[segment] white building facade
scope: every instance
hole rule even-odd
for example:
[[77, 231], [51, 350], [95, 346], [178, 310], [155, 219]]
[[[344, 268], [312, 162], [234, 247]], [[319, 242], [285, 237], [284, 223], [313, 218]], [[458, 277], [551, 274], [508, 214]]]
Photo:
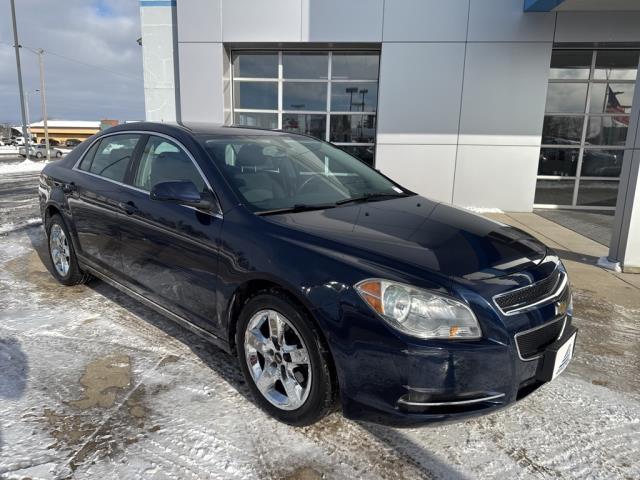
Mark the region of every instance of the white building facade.
[[615, 210], [617, 227], [610, 256], [640, 268], [640, 248], [629, 244], [635, 231], [640, 246], [640, 189], [638, 185], [640, 100], [633, 102], [640, 52], [640, 2], [633, 0], [141, 0], [146, 113], [148, 120], [233, 123], [307, 133], [335, 143], [417, 193], [456, 205], [530, 212], [534, 207]]

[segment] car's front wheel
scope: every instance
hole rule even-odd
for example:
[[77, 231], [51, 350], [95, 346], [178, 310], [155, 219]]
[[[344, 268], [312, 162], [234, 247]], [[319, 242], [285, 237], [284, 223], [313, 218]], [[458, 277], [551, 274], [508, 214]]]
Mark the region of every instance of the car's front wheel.
[[53, 266], [52, 272], [55, 278], [61, 283], [69, 286], [84, 283], [90, 278], [90, 275], [80, 270], [75, 252], [70, 237], [68, 230], [61, 216], [57, 214], [52, 215], [45, 226], [47, 234], [49, 255]]
[[302, 426], [314, 423], [329, 413], [333, 407], [337, 390], [332, 372], [330, 355], [316, 326], [303, 309], [282, 292], [270, 291], [253, 296], [243, 308], [238, 323], [236, 334], [236, 342], [241, 368], [256, 400], [262, 409], [277, 419], [291, 425]]

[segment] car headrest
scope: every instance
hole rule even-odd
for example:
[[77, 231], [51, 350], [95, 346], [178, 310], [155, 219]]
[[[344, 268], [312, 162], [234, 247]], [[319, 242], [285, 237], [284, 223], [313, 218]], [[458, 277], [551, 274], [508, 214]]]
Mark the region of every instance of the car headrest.
[[263, 154], [263, 146], [256, 144], [247, 144], [242, 147], [239, 152], [236, 161], [236, 166], [242, 169], [249, 167], [258, 170], [266, 166], [266, 165], [269, 160], [270, 159]]

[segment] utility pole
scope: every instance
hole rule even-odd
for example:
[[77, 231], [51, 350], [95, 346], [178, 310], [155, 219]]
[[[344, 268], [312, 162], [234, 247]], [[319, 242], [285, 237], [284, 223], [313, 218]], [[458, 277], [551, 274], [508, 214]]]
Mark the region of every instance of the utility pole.
[[25, 150], [28, 160], [30, 148], [30, 140], [28, 134], [27, 128], [25, 106], [20, 57], [20, 47], [18, 39], [17, 26], [15, 8], [15, 0], [10, 0], [14, 41], [18, 79], [19, 91], [21, 105], [22, 127], [22, 131], [25, 142]]
[[47, 162], [51, 162], [51, 158], [48, 128], [47, 117], [46, 102], [45, 83], [44, 62], [43, 55], [45, 51], [41, 48], [36, 51], [39, 59], [40, 79], [41, 109], [42, 109], [44, 131], [45, 137], [46, 152], [47, 158]]

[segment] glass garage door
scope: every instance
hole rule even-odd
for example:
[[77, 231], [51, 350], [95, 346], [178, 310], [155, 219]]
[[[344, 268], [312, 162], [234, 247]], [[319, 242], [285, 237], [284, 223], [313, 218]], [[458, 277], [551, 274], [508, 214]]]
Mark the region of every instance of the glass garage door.
[[234, 124], [303, 133], [332, 142], [370, 165], [374, 164], [378, 86], [379, 52], [367, 52], [318, 51], [310, 52], [277, 51], [236, 51], [232, 53], [233, 70], [233, 100]]
[[614, 210], [615, 206], [633, 99], [640, 51], [634, 50], [555, 50], [552, 55], [534, 206]]

